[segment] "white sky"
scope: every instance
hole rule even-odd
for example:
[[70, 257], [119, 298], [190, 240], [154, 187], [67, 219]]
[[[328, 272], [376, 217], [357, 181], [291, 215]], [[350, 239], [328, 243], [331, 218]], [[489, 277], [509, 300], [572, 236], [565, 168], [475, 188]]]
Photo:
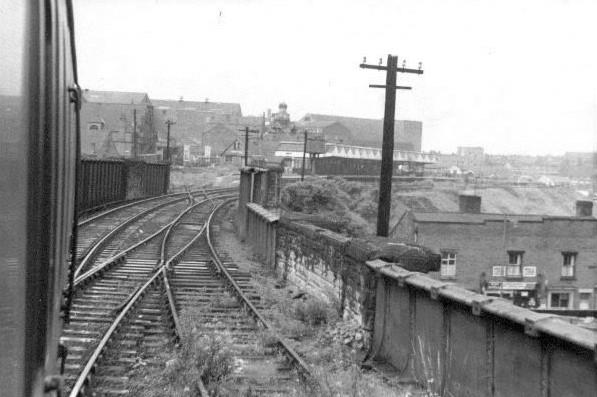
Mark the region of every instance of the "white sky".
[[164, 98], [240, 102], [245, 115], [256, 115], [285, 101], [294, 120], [308, 112], [377, 118], [383, 117], [383, 90], [367, 88], [369, 83], [385, 83], [385, 73], [357, 67], [364, 55], [372, 63], [392, 52], [412, 67], [423, 61], [424, 76], [399, 74], [397, 83], [414, 87], [412, 91], [398, 91], [397, 118], [423, 120], [423, 149], [452, 152], [460, 145], [480, 145], [491, 153], [560, 154], [566, 151], [590, 151], [597, 146], [597, 1], [566, 0], [458, 0], [330, 1], [219, 0], [75, 0], [75, 12], [80, 81], [84, 88], [148, 92], [151, 98]]

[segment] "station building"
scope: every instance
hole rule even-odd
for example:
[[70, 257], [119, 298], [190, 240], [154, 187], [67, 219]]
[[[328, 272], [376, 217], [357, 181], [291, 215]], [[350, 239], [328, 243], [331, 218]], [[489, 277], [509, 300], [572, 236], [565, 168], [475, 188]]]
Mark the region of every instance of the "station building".
[[576, 216], [560, 216], [481, 213], [481, 196], [460, 195], [459, 200], [460, 212], [421, 212], [405, 211], [391, 232], [391, 236], [402, 241], [419, 244], [438, 251], [442, 256], [441, 272], [430, 273], [435, 278], [460, 284], [466, 288], [490, 295], [510, 298], [517, 305], [553, 309], [597, 310], [597, 220], [593, 215], [593, 202], [580, 200], [576, 204]]
[[[315, 174], [322, 175], [369, 175], [378, 176], [380, 172], [382, 152], [380, 148], [349, 145], [325, 142], [323, 137], [320, 133], [319, 136], [310, 136], [307, 141], [306, 154], [306, 168]], [[393, 154], [394, 168], [394, 174], [399, 175], [405, 170], [418, 171], [421, 175], [425, 165], [437, 162], [436, 156], [427, 153], [398, 150], [394, 150]], [[301, 168], [305, 143], [300, 141], [282, 141], [278, 146], [274, 154], [278, 158], [285, 159], [285, 164], [294, 169]]]

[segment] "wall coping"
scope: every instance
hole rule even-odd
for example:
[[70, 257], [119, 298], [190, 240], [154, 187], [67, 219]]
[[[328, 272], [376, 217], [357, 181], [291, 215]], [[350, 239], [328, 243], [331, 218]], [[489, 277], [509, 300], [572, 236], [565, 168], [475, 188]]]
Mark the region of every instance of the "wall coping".
[[597, 363], [597, 337], [593, 331], [568, 323], [555, 315], [539, 313], [515, 305], [506, 299], [490, 297], [470, 291], [460, 287], [431, 278], [422, 273], [409, 271], [396, 264], [377, 259], [364, 262], [368, 267], [377, 273], [397, 281], [400, 286], [407, 285], [430, 294], [431, 299], [442, 299], [471, 307], [473, 315], [480, 315], [484, 312], [517, 324], [524, 326], [526, 334], [535, 337], [544, 334], [595, 352], [595, 359]]
[[247, 203], [246, 205], [248, 209], [265, 220], [270, 223], [277, 222], [280, 218], [279, 210], [275, 212], [267, 209], [266, 209], [260, 205], [255, 203]]

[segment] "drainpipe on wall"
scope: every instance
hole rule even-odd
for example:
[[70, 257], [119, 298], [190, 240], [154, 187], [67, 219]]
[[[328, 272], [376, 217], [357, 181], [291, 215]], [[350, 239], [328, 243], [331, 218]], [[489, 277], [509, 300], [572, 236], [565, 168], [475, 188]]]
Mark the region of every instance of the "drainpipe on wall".
[[255, 173], [253, 172], [251, 172], [251, 178], [250, 189], [250, 193], [249, 202], [251, 203], [253, 202], [254, 186], [254, 179]]

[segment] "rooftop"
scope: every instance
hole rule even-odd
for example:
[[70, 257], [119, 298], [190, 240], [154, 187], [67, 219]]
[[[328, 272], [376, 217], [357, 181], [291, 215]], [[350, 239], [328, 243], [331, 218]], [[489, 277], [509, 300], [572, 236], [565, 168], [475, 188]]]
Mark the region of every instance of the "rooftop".
[[157, 109], [168, 109], [178, 111], [207, 112], [236, 115], [238, 117], [242, 116], [241, 105], [238, 103], [214, 102], [208, 101], [189, 101], [181, 99], [177, 100], [154, 99], [152, 102]]
[[151, 104], [147, 93], [139, 92], [102, 91], [98, 91], [85, 89], [83, 92], [83, 97], [86, 102], [93, 103], [118, 104]]

